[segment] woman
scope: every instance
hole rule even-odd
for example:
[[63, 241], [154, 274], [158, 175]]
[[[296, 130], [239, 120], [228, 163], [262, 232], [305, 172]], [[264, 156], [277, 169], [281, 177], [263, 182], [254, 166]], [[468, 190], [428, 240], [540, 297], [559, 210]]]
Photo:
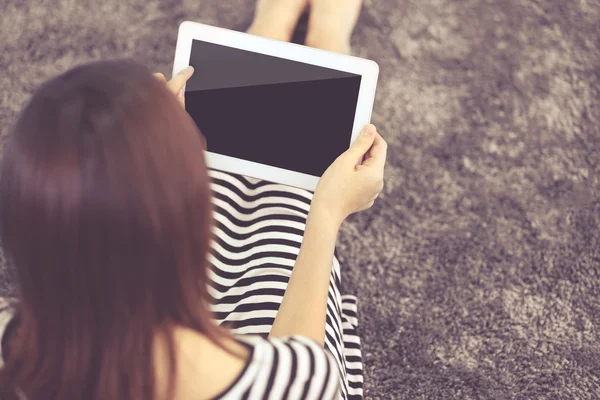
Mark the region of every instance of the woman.
[[[1, 398], [48, 399], [127, 399], [292, 398], [327, 399], [360, 396], [360, 351], [356, 349], [354, 301], [343, 302], [339, 293], [339, 265], [333, 255], [339, 226], [350, 213], [370, 207], [382, 187], [386, 145], [372, 125], [326, 170], [313, 197], [310, 192], [205, 169], [201, 134], [176, 97], [192, 72], [190, 68], [165, 85], [141, 66], [127, 61], [109, 61], [78, 67], [42, 85], [22, 113], [5, 148], [0, 173], [0, 223], [4, 247], [17, 269], [20, 286], [19, 301], [7, 302], [0, 316], [3, 367], [0, 371]], [[285, 39], [283, 31], [263, 32], [268, 25], [261, 18], [273, 18], [283, 2], [262, 1], [250, 32]], [[330, 0], [312, 0], [313, 14]], [[298, 0], [289, 0], [287, 10], [302, 11]], [[326, 38], [323, 43], [344, 43], [342, 30], [338, 39]]]

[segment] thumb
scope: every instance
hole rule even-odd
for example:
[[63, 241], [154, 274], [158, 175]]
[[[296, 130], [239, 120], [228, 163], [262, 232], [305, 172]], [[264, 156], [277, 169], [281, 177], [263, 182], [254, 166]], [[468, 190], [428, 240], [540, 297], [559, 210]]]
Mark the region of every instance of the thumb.
[[376, 129], [374, 125], [368, 123], [363, 129], [357, 138], [352, 144], [348, 150], [347, 153], [351, 155], [351, 157], [356, 159], [357, 163], [364, 156], [374, 143]]
[[173, 94], [177, 95], [181, 89], [185, 86], [186, 82], [190, 79], [194, 72], [194, 69], [191, 65], [182, 70], [176, 75], [167, 83], [167, 87]]

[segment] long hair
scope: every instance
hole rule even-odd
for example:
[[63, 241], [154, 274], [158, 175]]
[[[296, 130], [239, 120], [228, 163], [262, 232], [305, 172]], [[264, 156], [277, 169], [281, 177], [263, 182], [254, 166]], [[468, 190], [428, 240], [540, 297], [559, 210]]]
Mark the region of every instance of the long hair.
[[28, 400], [53, 399], [125, 400], [157, 398], [153, 346], [158, 332], [168, 337], [169, 387], [172, 391], [176, 366], [172, 326], [183, 326], [204, 334], [220, 346], [223, 332], [213, 324], [208, 307], [210, 297], [207, 291], [207, 255], [210, 239], [212, 213], [208, 178], [200, 132], [173, 95], [144, 67], [130, 61], [107, 61], [77, 67], [46, 83], [36, 92], [20, 116], [5, 147], [0, 170], [0, 229], [5, 250], [16, 266], [20, 292], [17, 310], [20, 337], [11, 348], [0, 375], [0, 386], [7, 392], [21, 391]]

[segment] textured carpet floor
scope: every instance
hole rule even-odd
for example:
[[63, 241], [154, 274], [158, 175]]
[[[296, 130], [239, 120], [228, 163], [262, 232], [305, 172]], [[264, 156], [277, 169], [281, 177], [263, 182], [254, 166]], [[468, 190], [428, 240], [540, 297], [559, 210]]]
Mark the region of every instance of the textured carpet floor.
[[[339, 245], [345, 291], [359, 295], [367, 398], [437, 399], [442, 398], [481, 399], [600, 399], [600, 3], [596, 0], [367, 0], [354, 39], [355, 53], [378, 61], [381, 73], [373, 119], [390, 144], [386, 189], [373, 210], [354, 217], [344, 226]], [[235, 29], [245, 29], [254, 9], [252, 0], [151, 0], [53, 1], [0, 0], [0, 126], [3, 136], [32, 91], [45, 79], [87, 60], [130, 56], [167, 75], [171, 69], [178, 22], [189, 19]], [[2, 292], [15, 290], [9, 269], [2, 263]]]

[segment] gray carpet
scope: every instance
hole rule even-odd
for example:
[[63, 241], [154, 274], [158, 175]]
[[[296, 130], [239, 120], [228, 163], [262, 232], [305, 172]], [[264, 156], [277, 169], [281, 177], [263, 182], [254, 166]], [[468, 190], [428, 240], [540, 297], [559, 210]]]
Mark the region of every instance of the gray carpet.
[[[355, 216], [344, 226], [339, 243], [345, 291], [358, 295], [366, 372], [365, 385], [367, 398], [438, 399], [599, 399], [600, 393], [600, 5], [598, 0], [367, 0], [353, 42], [356, 54], [377, 60], [382, 70], [373, 120], [390, 144], [385, 190], [373, 210]], [[0, 125], [3, 135], [37, 84], [74, 65], [88, 60], [130, 56], [167, 75], [171, 68], [178, 22], [189, 19], [235, 29], [245, 29], [252, 15], [252, 0], [108, 0], [96, 1], [56, 0], [43, 3], [23, 0], [2, 0], [0, 19]], [[11, 276], [3, 262], [2, 292], [13, 291]]]

